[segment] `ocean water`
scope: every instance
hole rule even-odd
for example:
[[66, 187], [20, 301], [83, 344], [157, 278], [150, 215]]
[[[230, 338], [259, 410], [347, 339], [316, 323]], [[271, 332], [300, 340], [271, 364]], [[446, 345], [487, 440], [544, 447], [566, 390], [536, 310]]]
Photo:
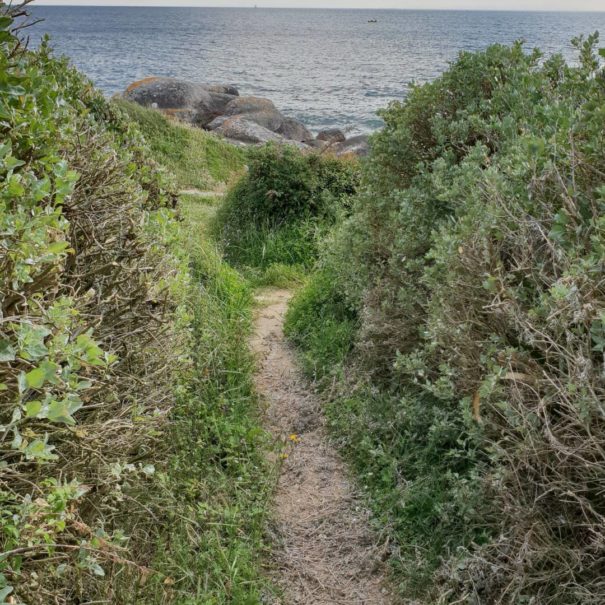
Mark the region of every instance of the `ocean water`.
[[404, 98], [411, 82], [425, 82], [439, 75], [460, 51], [481, 49], [495, 42], [509, 44], [519, 39], [525, 40], [528, 48], [539, 47], [547, 53], [561, 52], [572, 60], [575, 54], [569, 40], [575, 36], [605, 29], [605, 13], [482, 12], [472, 11], [323, 10], [288, 9], [72, 7], [33, 7], [34, 16], [45, 20], [29, 30], [33, 44], [48, 32], [56, 51], [66, 55], [108, 95], [121, 91], [133, 81], [151, 75], [178, 77], [200, 82], [234, 83], [242, 93], [268, 97], [287, 115], [300, 119], [312, 129], [335, 126], [347, 129], [351, 134], [370, 131], [381, 125], [375, 112], [393, 100]]

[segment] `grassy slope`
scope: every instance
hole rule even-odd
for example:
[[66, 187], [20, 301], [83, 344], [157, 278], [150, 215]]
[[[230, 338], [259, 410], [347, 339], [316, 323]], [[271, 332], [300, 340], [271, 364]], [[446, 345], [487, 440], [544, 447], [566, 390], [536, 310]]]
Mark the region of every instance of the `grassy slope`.
[[[187, 198], [180, 201], [183, 217], [182, 242], [188, 249], [194, 281], [191, 302], [193, 337], [193, 370], [176, 417], [175, 431], [178, 453], [174, 460], [174, 469], [178, 484], [185, 492], [193, 522], [183, 527], [172, 539], [170, 556], [166, 560], [171, 577], [180, 577], [183, 591], [187, 598], [178, 602], [253, 604], [260, 601], [265, 584], [260, 572], [264, 550], [263, 535], [267, 505], [272, 485], [270, 469], [264, 457], [267, 442], [258, 421], [252, 379], [253, 365], [247, 342], [250, 329], [251, 292], [243, 279], [223, 261], [213, 243], [202, 237], [211, 207], [194, 198]], [[190, 531], [195, 530], [193, 551]]]
[[[267, 503], [273, 483], [271, 469], [264, 458], [268, 443], [257, 417], [257, 403], [252, 384], [253, 361], [248, 348], [252, 300], [250, 288], [243, 278], [226, 264], [208, 233], [207, 226], [216, 209], [216, 199], [182, 194], [179, 203], [181, 221], [176, 247], [185, 252], [194, 279], [188, 298], [192, 335], [192, 369], [181, 386], [180, 401], [174, 420], [174, 437], [176, 453], [172, 462], [172, 491], [178, 492], [187, 505], [186, 519], [176, 520], [173, 533], [166, 542], [165, 553], [158, 565], [167, 576], [174, 579], [175, 603], [255, 605], [269, 589], [261, 572], [265, 545], [263, 539]], [[220, 189], [243, 169], [243, 152], [201, 131], [173, 123], [158, 113], [120, 102], [138, 126], [155, 154], [156, 160], [174, 174], [180, 188]]]
[[122, 100], [116, 100], [116, 104], [136, 123], [143, 134], [156, 160], [174, 175], [179, 186], [184, 189], [193, 188], [204, 190], [215, 190], [230, 182], [244, 167], [245, 151], [228, 144], [202, 130], [184, 125], [169, 119], [159, 112], [146, 109], [135, 104]]

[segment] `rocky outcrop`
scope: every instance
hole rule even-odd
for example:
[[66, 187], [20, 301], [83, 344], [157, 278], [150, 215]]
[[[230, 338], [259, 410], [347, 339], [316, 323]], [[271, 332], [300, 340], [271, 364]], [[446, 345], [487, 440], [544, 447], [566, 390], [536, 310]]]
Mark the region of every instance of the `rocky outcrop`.
[[255, 122], [249, 120], [244, 116], [235, 116], [233, 117], [228, 117], [222, 121], [220, 125], [214, 129], [214, 132], [222, 135], [228, 139], [244, 143], [253, 144], [260, 144], [272, 141], [279, 142], [285, 140], [280, 135], [265, 127]]
[[239, 91], [235, 86], [231, 85], [209, 85], [208, 90], [212, 92], [221, 93], [233, 96], [239, 96]]
[[252, 96], [245, 96], [232, 99], [228, 106], [226, 107], [225, 114], [230, 116], [261, 112], [278, 112], [273, 102], [268, 99]]
[[342, 130], [334, 128], [335, 129], [326, 129], [319, 132], [317, 136], [317, 140], [322, 141], [329, 143], [340, 143], [345, 141], [346, 137]]
[[313, 140], [313, 135], [300, 121], [290, 118], [285, 118], [277, 132], [287, 139], [300, 142], [307, 143]]
[[322, 130], [316, 138], [301, 122], [283, 115], [269, 99], [252, 96], [240, 96], [236, 86], [220, 84], [199, 84], [173, 78], [151, 77], [136, 82], [129, 86], [123, 95], [126, 99], [147, 107], [152, 107], [193, 125], [215, 132], [234, 142], [244, 144], [263, 144], [271, 141], [292, 144], [300, 148], [329, 148], [338, 155], [350, 154], [367, 155], [367, 137], [353, 137], [347, 140], [343, 132], [337, 129]]
[[363, 157], [367, 156], [369, 152], [369, 139], [368, 135], [358, 135], [345, 140], [345, 141], [339, 143], [334, 146], [334, 151], [337, 156], [352, 155]]
[[209, 123], [216, 117], [224, 114], [229, 103], [238, 97], [238, 90], [231, 86], [197, 84], [171, 78], [147, 78], [131, 84], [124, 94], [125, 98], [144, 106], [157, 108], [190, 123], [203, 127]]

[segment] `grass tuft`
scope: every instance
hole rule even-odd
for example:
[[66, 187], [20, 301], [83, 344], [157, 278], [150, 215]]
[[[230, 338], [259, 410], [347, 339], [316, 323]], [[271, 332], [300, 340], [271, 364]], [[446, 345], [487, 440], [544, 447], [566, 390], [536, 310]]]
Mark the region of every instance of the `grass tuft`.
[[153, 154], [154, 158], [173, 174], [180, 188], [194, 188], [205, 191], [214, 190], [231, 182], [236, 175], [243, 172], [247, 152], [223, 141], [219, 138], [202, 130], [168, 118], [159, 111], [145, 108], [131, 102], [116, 98], [113, 102], [135, 123], [145, 139]]

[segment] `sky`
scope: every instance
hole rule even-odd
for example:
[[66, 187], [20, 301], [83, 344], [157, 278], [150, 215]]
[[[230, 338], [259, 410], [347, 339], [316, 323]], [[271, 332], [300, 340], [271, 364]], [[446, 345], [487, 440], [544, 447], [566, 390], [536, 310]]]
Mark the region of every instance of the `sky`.
[[103, 5], [126, 6], [244, 6], [275, 7], [308, 8], [359, 8], [424, 9], [503, 10], [547, 10], [570, 11], [605, 11], [605, 0], [172, 0], [34, 0], [34, 5]]

